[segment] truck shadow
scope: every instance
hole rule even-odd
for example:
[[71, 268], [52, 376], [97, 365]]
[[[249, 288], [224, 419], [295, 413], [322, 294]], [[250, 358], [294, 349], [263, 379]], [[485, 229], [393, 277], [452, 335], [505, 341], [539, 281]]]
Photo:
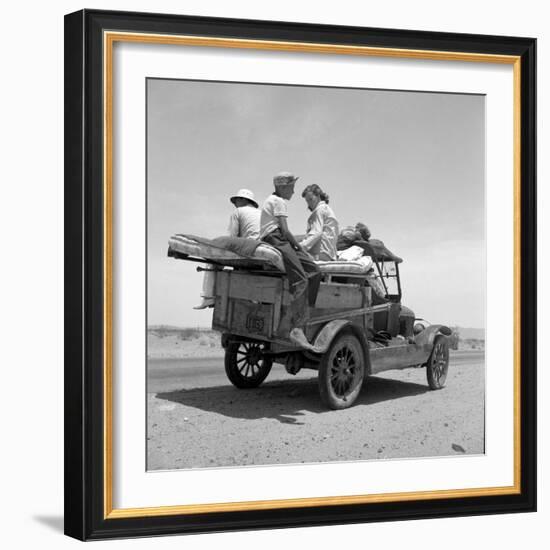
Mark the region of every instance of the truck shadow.
[[[213, 412], [227, 417], [241, 419], [274, 419], [286, 424], [303, 425], [299, 418], [307, 412], [330, 414], [339, 411], [330, 411], [321, 402], [316, 378], [267, 382], [255, 389], [241, 390], [228, 385], [203, 388], [196, 388], [157, 393], [156, 398], [207, 412]], [[423, 394], [431, 390], [425, 385], [371, 376], [366, 385], [353, 406], [354, 409], [401, 398]]]

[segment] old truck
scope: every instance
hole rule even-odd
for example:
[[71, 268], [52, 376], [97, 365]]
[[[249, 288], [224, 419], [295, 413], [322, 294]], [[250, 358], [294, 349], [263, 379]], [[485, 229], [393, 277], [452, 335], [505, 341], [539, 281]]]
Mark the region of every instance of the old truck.
[[292, 343], [287, 336], [292, 327], [280, 325], [286, 322], [281, 310], [290, 303], [291, 298], [279, 251], [265, 244], [258, 245], [253, 254], [246, 257], [227, 249], [225, 243], [175, 234], [169, 241], [168, 255], [174, 258], [204, 263], [215, 275], [215, 302], [211, 327], [220, 332], [225, 355], [225, 370], [228, 378], [235, 387], [244, 389], [258, 387], [268, 376], [274, 363], [281, 363], [289, 374], [295, 374], [302, 369], [318, 370], [318, 384], [321, 401], [332, 410], [350, 407], [357, 399], [369, 376], [388, 370], [416, 367], [425, 368], [428, 386], [434, 390], [444, 387], [448, 371], [450, 330], [446, 325], [415, 322], [415, 313], [401, 303], [402, 294], [399, 266], [402, 260], [383, 247], [363, 246], [367, 255], [358, 262], [318, 262], [323, 277], [314, 307], [310, 307], [304, 333], [314, 349], [305, 349]]

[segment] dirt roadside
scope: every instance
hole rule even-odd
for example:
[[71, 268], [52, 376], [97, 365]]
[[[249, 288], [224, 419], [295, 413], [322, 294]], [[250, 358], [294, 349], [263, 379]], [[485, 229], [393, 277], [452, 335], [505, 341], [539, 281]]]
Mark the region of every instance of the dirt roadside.
[[410, 369], [389, 372], [369, 378], [361, 396], [353, 407], [342, 411], [328, 411], [320, 403], [315, 373], [310, 370], [293, 377], [283, 372], [272, 376], [259, 388], [245, 391], [237, 389], [225, 382], [210, 387], [173, 390], [148, 394], [148, 470], [272, 464], [280, 464], [480, 454], [484, 452], [484, 361], [477, 356], [470, 361], [451, 364], [446, 388], [431, 392], [426, 384], [425, 369]]

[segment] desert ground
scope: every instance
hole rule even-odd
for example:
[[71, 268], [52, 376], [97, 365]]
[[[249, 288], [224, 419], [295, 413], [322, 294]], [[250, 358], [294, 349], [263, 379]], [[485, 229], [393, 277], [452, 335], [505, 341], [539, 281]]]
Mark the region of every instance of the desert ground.
[[367, 379], [360, 396], [353, 407], [340, 411], [326, 410], [319, 399], [316, 371], [304, 370], [293, 376], [287, 373], [283, 366], [275, 364], [267, 380], [257, 389], [240, 390], [231, 385], [224, 372], [222, 352], [217, 335], [206, 330], [184, 334], [192, 340], [181, 340], [180, 348], [173, 344], [182, 334], [171, 333], [160, 338], [154, 334], [149, 336], [147, 442], [147, 461], [149, 470], [368, 460], [479, 454], [484, 452], [484, 406], [485, 382], [484, 351], [471, 349], [452, 351], [447, 384], [442, 390], [432, 391], [427, 386], [425, 369], [415, 368], [387, 372]]

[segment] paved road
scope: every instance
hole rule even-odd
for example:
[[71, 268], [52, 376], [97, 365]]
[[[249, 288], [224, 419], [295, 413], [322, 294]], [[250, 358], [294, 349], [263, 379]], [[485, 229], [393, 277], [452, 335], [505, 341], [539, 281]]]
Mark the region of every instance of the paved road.
[[[230, 385], [224, 371], [223, 358], [200, 358], [198, 359], [155, 359], [149, 361], [148, 378], [148, 393], [154, 393], [170, 391], [180, 389], [207, 388], [225, 384]], [[309, 369], [304, 369], [295, 377], [287, 373], [282, 365], [275, 363], [267, 381], [294, 379], [317, 378], [317, 372]], [[483, 361], [484, 353], [480, 351], [451, 352], [450, 366], [462, 365], [467, 363]]]
[[288, 375], [282, 366], [275, 365], [268, 379], [259, 388], [244, 391], [234, 388], [225, 377], [222, 359], [178, 360], [151, 361], [148, 379], [148, 469], [165, 469], [359, 460], [480, 454], [484, 452], [484, 406], [485, 384], [484, 354], [480, 352], [454, 352], [452, 356], [446, 387], [439, 391], [429, 391], [424, 368], [388, 372], [371, 377], [353, 407], [340, 411], [326, 410], [320, 402], [315, 371], [305, 370], [294, 376]]

